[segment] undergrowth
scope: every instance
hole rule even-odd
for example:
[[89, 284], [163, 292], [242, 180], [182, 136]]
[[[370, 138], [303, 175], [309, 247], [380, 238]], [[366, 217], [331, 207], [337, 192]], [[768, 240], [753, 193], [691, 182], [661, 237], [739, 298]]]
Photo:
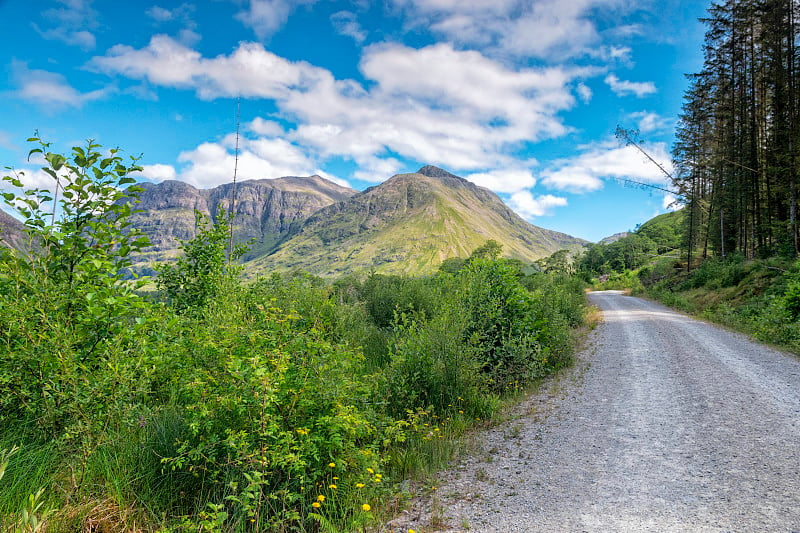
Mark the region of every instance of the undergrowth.
[[24, 189], [24, 175], [8, 175], [6, 182], [22, 191], [2, 193], [25, 221], [31, 242], [28, 250], [0, 251], [0, 528], [14, 532], [131, 531], [279, 532], [363, 531], [402, 501], [403, 481], [436, 469], [450, 459], [463, 432], [496, 413], [503, 399], [571, 362], [571, 330], [583, 321], [582, 284], [569, 276], [542, 273], [524, 276], [517, 263], [498, 258], [491, 247], [434, 275], [415, 279], [376, 275], [344, 278], [330, 284], [307, 274], [275, 275], [245, 286], [239, 279], [235, 258], [226, 256], [227, 224], [199, 220], [198, 237], [184, 244], [185, 256], [173, 265], [155, 265], [160, 293], [142, 294], [143, 281], [130, 278], [130, 254], [147, 246], [146, 238], [129, 228], [138, 190], [127, 175], [139, 169], [134, 159], [128, 166], [117, 151], [107, 154], [91, 141], [67, 157], [50, 152], [47, 144], [33, 138], [47, 163], [45, 171], [58, 180], [60, 198], [43, 189]]
[[756, 260], [747, 260], [741, 256], [735, 255], [724, 260], [712, 259], [706, 260], [688, 274], [683, 270], [677, 271], [666, 261], [640, 273], [645, 294], [669, 306], [749, 334], [762, 341], [800, 354], [800, 263], [789, 259], [775, 258]]

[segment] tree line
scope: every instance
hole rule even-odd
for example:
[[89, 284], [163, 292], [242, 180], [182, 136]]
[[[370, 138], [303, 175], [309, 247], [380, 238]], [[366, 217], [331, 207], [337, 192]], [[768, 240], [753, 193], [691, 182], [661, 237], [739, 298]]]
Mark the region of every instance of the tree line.
[[796, 256], [800, 248], [797, 215], [800, 121], [798, 101], [800, 86], [800, 67], [798, 63], [797, 40], [800, 34], [797, 22], [798, 8], [796, 0], [728, 0], [712, 3], [703, 21], [707, 27], [703, 48], [704, 64], [700, 72], [689, 75], [691, 83], [685, 95], [673, 150], [676, 171], [672, 182], [686, 202], [687, 210], [685, 238], [690, 260], [693, 252], [703, 258], [714, 256], [723, 257], [736, 251], [749, 258], [779, 255]]

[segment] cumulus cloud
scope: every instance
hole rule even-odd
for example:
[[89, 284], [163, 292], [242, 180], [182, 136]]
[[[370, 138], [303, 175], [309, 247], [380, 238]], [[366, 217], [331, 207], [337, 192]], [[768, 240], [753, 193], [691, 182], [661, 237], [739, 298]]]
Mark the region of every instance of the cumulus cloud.
[[287, 21], [293, 9], [299, 5], [313, 3], [317, 0], [249, 0], [247, 4], [247, 8], [239, 12], [235, 17], [246, 26], [252, 29], [256, 36], [262, 39], [269, 37], [281, 28]]
[[254, 133], [260, 136], [279, 136], [284, 134], [284, 128], [277, 122], [264, 119], [260, 117], [257, 117], [247, 124], [247, 128]]
[[512, 169], [508, 170], [496, 170], [488, 172], [468, 174], [465, 178], [478, 185], [499, 193], [516, 193], [526, 189], [533, 188], [536, 184], [536, 180], [530, 170], [524, 169]]
[[624, 80], [620, 80], [615, 74], [609, 74], [604, 81], [616, 95], [620, 96], [633, 95], [639, 98], [658, 92], [653, 82], [633, 82]]
[[671, 194], [665, 194], [662, 201], [662, 208], [666, 210], [672, 211], [676, 211], [683, 207], [675, 196]]
[[[579, 193], [600, 190], [603, 186], [603, 179], [627, 179], [659, 185], [664, 185], [665, 177], [662, 171], [633, 146], [616, 146], [610, 142], [587, 147], [584, 152], [572, 159], [561, 161], [542, 173], [542, 183], [551, 188]], [[644, 144], [644, 149], [669, 172], [672, 168], [671, 159], [664, 143]]]
[[[534, 2], [521, 2], [514, 0], [394, 0], [393, 4], [409, 16], [412, 25], [428, 28], [453, 42], [463, 45], [492, 47], [504, 54], [525, 57], [535, 57], [549, 61], [556, 61], [596, 52], [600, 34], [592, 16], [597, 9], [622, 8], [625, 4], [618, 0], [538, 0]], [[609, 49], [608, 53], [624, 53], [624, 48]]]
[[77, 46], [84, 50], [93, 50], [96, 45], [96, 39], [93, 32], [98, 26], [98, 14], [92, 6], [93, 0], [56, 0], [59, 6], [45, 10], [42, 14], [43, 18], [52, 24], [47, 27], [42, 28], [35, 23], [32, 27], [44, 38], [50, 40], [57, 40], [71, 46]]
[[173, 11], [159, 6], [153, 6], [145, 10], [145, 14], [154, 20], [158, 22], [166, 22], [172, 20], [174, 17]]
[[552, 215], [553, 211], [556, 207], [562, 207], [567, 206], [567, 199], [562, 197], [558, 197], [551, 195], [534, 196], [530, 191], [524, 190], [512, 194], [507, 205], [521, 216], [529, 220], [536, 217]]
[[137, 177], [141, 177], [154, 182], [159, 182], [167, 180], [175, 180], [177, 177], [177, 173], [175, 169], [172, 165], [160, 164], [153, 164], [151, 165], [142, 165], [142, 171], [136, 173]]
[[[446, 43], [417, 49], [395, 44], [383, 44], [366, 48], [359, 67], [370, 83], [366, 87], [352, 80], [338, 80], [328, 71], [305, 62], [292, 62], [273, 54], [257, 43], [242, 43], [231, 54], [208, 58], [169, 37], [159, 35], [142, 49], [116, 45], [104, 56], [93, 59], [89, 66], [104, 73], [118, 74], [157, 85], [194, 90], [202, 98], [243, 96], [274, 100], [280, 111], [298, 125], [285, 135], [291, 142], [321, 157], [343, 156], [363, 165], [365, 175], [398, 167], [391, 154], [455, 169], [506, 167], [514, 160], [510, 153], [517, 144], [562, 136], [568, 131], [558, 114], [576, 104], [570, 85], [582, 71], [558, 67], [513, 69], [473, 51], [461, 51]], [[378, 165], [375, 158], [387, 161]]]
[[[240, 148], [237, 175], [238, 180], [273, 178], [294, 175], [313, 175], [317, 169], [315, 163], [298, 147], [283, 139], [260, 137], [252, 139], [240, 137], [239, 144]], [[199, 188], [208, 188], [232, 181], [236, 157], [234, 151], [235, 135], [228, 135], [219, 142], [210, 142], [204, 143], [191, 150], [182, 152], [178, 158], [181, 168], [176, 174], [178, 179], [190, 183]]]
[[674, 127], [674, 121], [668, 118], [664, 117], [652, 112], [641, 111], [629, 114], [628, 118], [635, 121], [637, 125], [637, 129], [642, 133], [663, 132], [670, 130]]
[[402, 167], [401, 163], [396, 159], [392, 157], [387, 157], [381, 158], [368, 155], [355, 158], [359, 168], [354, 174], [354, 178], [363, 181], [370, 183], [379, 183], [384, 181], [388, 177], [397, 174]]
[[25, 63], [14, 62], [12, 66], [13, 77], [18, 87], [13, 94], [17, 97], [48, 109], [55, 110], [70, 107], [79, 108], [88, 102], [104, 98], [114, 90], [109, 87], [83, 93], [71, 86], [61, 74], [40, 70], [30, 70]]
[[286, 98], [291, 90], [306, 88], [321, 78], [332, 78], [329, 72], [304, 62], [291, 62], [268, 51], [259, 43], [243, 43], [229, 56], [222, 55], [209, 59], [202, 57], [200, 53], [166, 35], [156, 35], [147, 46], [139, 50], [126, 45], [118, 45], [111, 48], [106, 55], [93, 58], [88, 67], [110, 74], [120, 74], [133, 79], [143, 79], [155, 85], [196, 90], [199, 97], [206, 99], [235, 96], [257, 97], [271, 99]]

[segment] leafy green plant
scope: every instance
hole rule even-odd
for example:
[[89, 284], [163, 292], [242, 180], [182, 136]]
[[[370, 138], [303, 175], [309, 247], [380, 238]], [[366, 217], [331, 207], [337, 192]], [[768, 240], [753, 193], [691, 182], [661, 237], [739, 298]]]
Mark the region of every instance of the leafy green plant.
[[205, 214], [195, 211], [196, 223], [200, 229], [198, 233], [193, 239], [182, 243], [183, 255], [173, 264], [163, 264], [158, 271], [157, 284], [169, 303], [179, 312], [199, 312], [232, 280], [240, 273], [241, 267], [231, 264], [247, 252], [247, 245], [236, 245], [230, 257], [226, 259], [226, 250], [230, 236], [230, 223], [233, 215], [221, 210], [214, 224]]
[[0, 348], [5, 354], [0, 360], [0, 416], [8, 422], [20, 419], [33, 419], [44, 437], [71, 440], [77, 443], [96, 442], [125, 408], [141, 383], [137, 359], [119, 358], [135, 344], [138, 330], [144, 325], [146, 303], [136, 292], [142, 281], [129, 279], [130, 254], [148, 245], [147, 237], [130, 227], [130, 219], [139, 189], [130, 174], [140, 169], [135, 157], [128, 166], [116, 148], [105, 152], [91, 140], [83, 147], [74, 147], [69, 157], [50, 151], [50, 145], [35, 137], [29, 140], [39, 145], [29, 153], [46, 161], [42, 170], [53, 179], [53, 191], [42, 188], [24, 188], [24, 173], [14, 173], [2, 179], [20, 192], [2, 192], [3, 200], [23, 218], [33, 247], [28, 251], [3, 254], [0, 272]]

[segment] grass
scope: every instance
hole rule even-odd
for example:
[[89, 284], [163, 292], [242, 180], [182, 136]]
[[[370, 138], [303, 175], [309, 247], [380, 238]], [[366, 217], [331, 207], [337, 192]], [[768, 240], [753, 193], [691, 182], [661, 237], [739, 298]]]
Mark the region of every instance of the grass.
[[[800, 280], [800, 262], [784, 259], [746, 260], [741, 257], [733, 257], [725, 261], [713, 259], [704, 262], [688, 274], [684, 271], [673, 272], [650, 283], [647, 277], [642, 278], [645, 283], [637, 292], [673, 308], [752, 336], [763, 342], [800, 354], [800, 323], [792, 319], [787, 309], [787, 297], [790, 286]], [[657, 264], [652, 270], [660, 270]]]

